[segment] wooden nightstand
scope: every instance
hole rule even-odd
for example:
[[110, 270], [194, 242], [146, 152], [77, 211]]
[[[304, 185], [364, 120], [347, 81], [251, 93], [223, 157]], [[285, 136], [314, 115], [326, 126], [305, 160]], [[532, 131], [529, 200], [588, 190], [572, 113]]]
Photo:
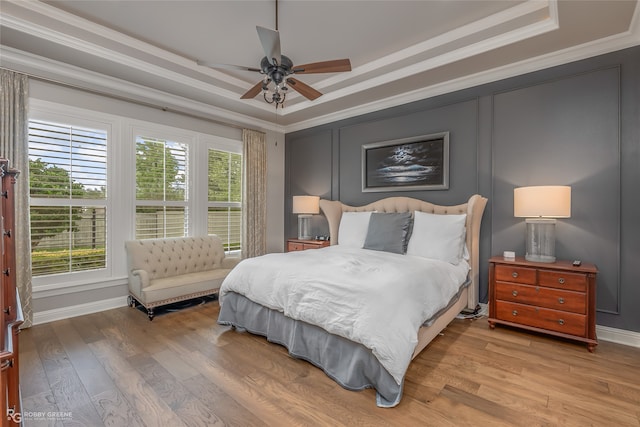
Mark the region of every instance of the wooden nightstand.
[[489, 325], [493, 329], [497, 323], [585, 342], [589, 351], [593, 352], [597, 344], [595, 328], [595, 295], [597, 268], [592, 264], [584, 264], [576, 267], [569, 261], [558, 261], [554, 263], [529, 262], [519, 256], [513, 261], [508, 261], [501, 257], [492, 257], [489, 261]]
[[330, 241], [326, 240], [309, 240], [291, 239], [287, 239], [287, 252], [294, 251], [299, 251], [309, 249], [316, 249], [328, 246], [330, 245]]

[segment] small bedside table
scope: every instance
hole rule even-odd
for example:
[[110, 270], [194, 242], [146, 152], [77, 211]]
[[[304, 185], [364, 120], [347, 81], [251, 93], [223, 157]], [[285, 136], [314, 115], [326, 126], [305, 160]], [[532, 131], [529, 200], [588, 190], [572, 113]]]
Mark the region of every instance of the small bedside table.
[[580, 341], [586, 343], [589, 351], [593, 352], [598, 344], [595, 329], [595, 295], [597, 268], [592, 264], [584, 264], [576, 267], [569, 261], [559, 261], [552, 263], [530, 262], [519, 256], [513, 261], [506, 260], [502, 257], [491, 257], [489, 261], [489, 325], [493, 329], [496, 324], [502, 324]]
[[309, 249], [316, 249], [328, 246], [330, 245], [330, 241], [326, 240], [309, 240], [291, 239], [287, 239], [287, 252], [295, 251], [299, 251]]

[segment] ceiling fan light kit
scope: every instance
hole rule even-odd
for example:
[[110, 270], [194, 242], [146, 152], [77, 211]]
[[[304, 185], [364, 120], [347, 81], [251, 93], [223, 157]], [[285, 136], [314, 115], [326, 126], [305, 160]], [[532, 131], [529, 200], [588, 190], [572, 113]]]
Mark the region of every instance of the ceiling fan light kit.
[[259, 38], [265, 54], [260, 63], [260, 68], [223, 64], [212, 63], [205, 61], [195, 61], [198, 65], [221, 69], [228, 69], [258, 72], [264, 75], [263, 79], [242, 95], [240, 99], [254, 99], [261, 91], [265, 101], [270, 104], [275, 104], [276, 109], [283, 107], [289, 88], [291, 88], [309, 100], [316, 100], [322, 93], [290, 75], [297, 74], [328, 73], [351, 71], [350, 59], [331, 60], [295, 66], [292, 60], [286, 56], [281, 54], [279, 33], [277, 29], [277, 0], [276, 2], [276, 31], [258, 26], [256, 27]]

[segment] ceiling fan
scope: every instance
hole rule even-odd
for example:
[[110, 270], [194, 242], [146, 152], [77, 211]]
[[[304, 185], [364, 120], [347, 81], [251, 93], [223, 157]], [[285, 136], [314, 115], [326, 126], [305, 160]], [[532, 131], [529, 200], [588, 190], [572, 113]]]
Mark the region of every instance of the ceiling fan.
[[[240, 99], [250, 99], [256, 97], [261, 91], [266, 102], [282, 106], [285, 100], [287, 92], [290, 87], [308, 99], [313, 101], [323, 94], [291, 75], [296, 74], [329, 73], [351, 71], [350, 59], [340, 59], [304, 64], [295, 66], [291, 59], [281, 54], [280, 43], [280, 36], [278, 30], [278, 1], [276, 0], [276, 31], [259, 26], [256, 27], [259, 38], [265, 54], [260, 63], [260, 68], [223, 64], [212, 63], [205, 61], [195, 61], [198, 65], [221, 69], [242, 70], [256, 72], [264, 75], [263, 79], [242, 95]], [[273, 87], [269, 86], [273, 82]]]

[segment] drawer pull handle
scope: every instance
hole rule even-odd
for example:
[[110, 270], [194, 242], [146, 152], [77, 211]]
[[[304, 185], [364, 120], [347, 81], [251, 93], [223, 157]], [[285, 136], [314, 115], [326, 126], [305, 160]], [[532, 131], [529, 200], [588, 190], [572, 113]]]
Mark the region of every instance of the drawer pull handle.
[[518, 313], [517, 310], [513, 310], [512, 313], [513, 316], [517, 316]]
[[565, 302], [564, 298], [560, 297], [559, 299], [558, 297], [558, 301], [560, 304], [564, 304]]
[[513, 278], [517, 278], [518, 277], [518, 273], [514, 271], [513, 273], [512, 271], [512, 276]]
[[512, 294], [515, 298], [518, 294], [518, 291], [517, 290], [513, 290], [512, 293]]
[[3, 371], [9, 368], [13, 367], [13, 359], [9, 359], [2, 363], [2, 365], [0, 365], [0, 371]]
[[561, 277], [561, 278], [558, 279], [558, 281], [560, 284], [564, 284], [565, 283], [565, 279]]
[[563, 319], [559, 319], [558, 322], [560, 325], [564, 325], [565, 321]]

